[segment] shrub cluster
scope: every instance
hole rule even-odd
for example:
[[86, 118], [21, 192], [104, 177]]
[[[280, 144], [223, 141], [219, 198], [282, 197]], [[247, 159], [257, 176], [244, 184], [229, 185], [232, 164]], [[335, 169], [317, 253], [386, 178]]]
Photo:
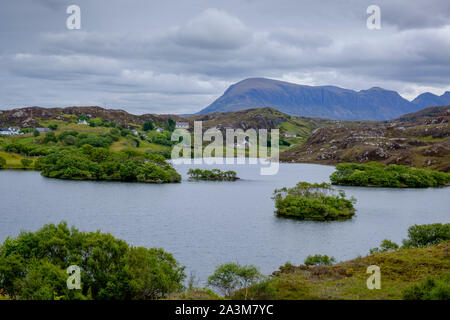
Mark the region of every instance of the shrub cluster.
[[403, 299], [408, 300], [450, 300], [450, 273], [445, 273], [436, 278], [428, 277], [419, 284], [415, 284], [408, 288], [403, 291]]
[[[445, 224], [437, 223], [432, 224], [418, 225], [409, 226], [408, 230], [408, 238], [403, 240], [402, 243], [403, 243], [402, 248], [413, 248], [424, 247], [428, 246], [437, 245], [441, 243], [450, 241], [450, 223]], [[382, 242], [379, 248], [370, 249], [370, 254], [392, 251], [394, 251], [400, 248], [400, 246], [394, 242], [387, 239], [382, 241]]]
[[188, 171], [188, 175], [189, 175], [191, 179], [198, 180], [222, 181], [234, 181], [239, 179], [236, 175], [236, 171], [226, 171], [224, 172], [218, 169], [207, 170], [197, 169], [199, 168], [195, 169], [191, 169]]
[[432, 224], [422, 225], [414, 225], [408, 228], [408, 239], [403, 240], [403, 247], [423, 247], [432, 245], [436, 245], [440, 243], [450, 241], [450, 223], [445, 224], [437, 223]]
[[[36, 232], [23, 232], [16, 238], [7, 238], [0, 247], [0, 286], [9, 297], [16, 299], [56, 300], [61, 299], [67, 300], [74, 299], [157, 299], [166, 297], [169, 293], [178, 291], [183, 288], [184, 270], [170, 254], [161, 249], [129, 246], [126, 242], [115, 238], [111, 235], [98, 232], [82, 232], [74, 228], [69, 229], [64, 222], [57, 225], [50, 224], [43, 227]], [[77, 265], [81, 270], [81, 290], [69, 290], [67, 286], [68, 275], [65, 270], [72, 265]]]
[[403, 187], [420, 188], [444, 186], [450, 184], [450, 173], [440, 172], [427, 169], [423, 169], [393, 164], [386, 166], [379, 163], [372, 162], [365, 164], [354, 164], [344, 163], [336, 165], [336, 171], [330, 177], [332, 184], [340, 185], [359, 186], [395, 187]]
[[65, 146], [70, 146], [81, 147], [86, 144], [95, 147], [107, 148], [115, 141], [119, 141], [120, 133], [117, 129], [113, 129], [107, 134], [82, 133], [72, 130], [68, 131], [64, 131], [57, 136], [53, 131], [46, 133], [42, 140], [37, 141], [41, 143], [27, 143], [22, 141], [18, 141], [10, 143], [5, 143], [2, 148], [7, 152], [11, 152], [21, 154], [27, 156], [45, 156], [61, 149]]
[[332, 188], [330, 184], [324, 183], [318, 184], [316, 183], [312, 184], [305, 182], [299, 182], [294, 188], [284, 188], [275, 190], [273, 198], [275, 200], [276, 214], [280, 216], [291, 217], [308, 220], [317, 220], [321, 221], [328, 220], [349, 219], [355, 214], [355, 210], [353, 204], [356, 200], [354, 198], [346, 199], [345, 193], [341, 190], [337, 191]]
[[333, 257], [329, 257], [326, 255], [315, 254], [314, 256], [310, 255], [305, 259], [304, 264], [308, 266], [311, 265], [323, 265], [328, 266], [333, 264], [334, 262], [335, 264], [335, 258]]
[[165, 161], [164, 157], [152, 154], [146, 154], [133, 150], [124, 150], [117, 152], [102, 148], [95, 148], [87, 144], [79, 149], [71, 148], [67, 148], [50, 154], [37, 160], [35, 164], [35, 168], [42, 171], [42, 175], [51, 178], [89, 180], [108, 180], [127, 181], [150, 182], [156, 183], [169, 182], [181, 182], [181, 177], [171, 165]]

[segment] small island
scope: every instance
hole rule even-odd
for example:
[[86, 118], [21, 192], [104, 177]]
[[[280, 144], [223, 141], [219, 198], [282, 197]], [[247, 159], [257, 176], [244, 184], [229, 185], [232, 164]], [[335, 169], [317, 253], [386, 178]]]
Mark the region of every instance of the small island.
[[324, 183], [316, 183], [312, 184], [307, 182], [299, 182], [294, 188], [284, 188], [275, 190], [273, 198], [275, 200], [276, 212], [277, 216], [295, 218], [303, 220], [309, 220], [322, 221], [350, 219], [355, 213], [355, 209], [353, 205], [357, 200], [353, 198], [347, 200], [344, 191], [332, 188], [330, 184]]
[[191, 179], [196, 180], [220, 181], [235, 181], [239, 179], [236, 175], [236, 171], [226, 171], [224, 172], [218, 169], [207, 170], [197, 169], [191, 169], [187, 172]]
[[380, 163], [372, 162], [365, 164], [358, 164], [344, 163], [336, 165], [336, 171], [329, 177], [333, 185], [354, 186], [366, 186], [400, 188], [421, 188], [445, 186], [450, 185], [450, 174], [448, 173], [430, 170], [431, 169], [416, 168], [400, 165], [393, 164], [386, 166]]

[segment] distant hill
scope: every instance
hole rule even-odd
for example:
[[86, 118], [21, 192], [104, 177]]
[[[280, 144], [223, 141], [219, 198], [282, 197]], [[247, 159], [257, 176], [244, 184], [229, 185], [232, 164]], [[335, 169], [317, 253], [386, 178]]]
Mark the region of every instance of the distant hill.
[[84, 115], [90, 118], [100, 117], [108, 121], [112, 121], [118, 124], [126, 127], [132, 124], [137, 126], [150, 119], [154, 121], [156, 124], [165, 123], [169, 117], [176, 121], [180, 121], [182, 118], [176, 115], [159, 115], [153, 114], [133, 115], [123, 110], [107, 109], [96, 106], [78, 106], [63, 108], [44, 108], [35, 106], [33, 107], [29, 107], [7, 110], [0, 110], [0, 127], [7, 126], [18, 126], [23, 128], [30, 127], [34, 127], [38, 126], [41, 120], [66, 120], [71, 117], [77, 118], [82, 115]]
[[427, 92], [420, 95], [413, 100], [412, 103], [415, 104], [421, 108], [423, 108], [431, 106], [437, 106], [450, 105], [450, 91], [446, 91], [443, 95], [440, 96]]
[[366, 90], [357, 91], [331, 86], [309, 86], [262, 78], [251, 78], [239, 82], [229, 87], [224, 94], [207, 107], [197, 114], [206, 114], [216, 112], [229, 112], [252, 108], [271, 107], [288, 114], [307, 117], [317, 117], [341, 120], [384, 120], [393, 119], [403, 114], [414, 112], [423, 108], [422, 104], [411, 102], [403, 98], [396, 92], [376, 87]]

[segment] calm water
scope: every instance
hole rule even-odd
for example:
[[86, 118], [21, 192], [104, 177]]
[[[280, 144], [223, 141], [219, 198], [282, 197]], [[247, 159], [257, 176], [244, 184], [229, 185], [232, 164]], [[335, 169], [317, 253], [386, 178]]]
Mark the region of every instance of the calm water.
[[[192, 182], [185, 180], [180, 184], [161, 185], [107, 182], [84, 182], [56, 180], [44, 178], [37, 172], [11, 171], [0, 171], [0, 242], [8, 236], [16, 236], [20, 230], [35, 230], [47, 223], [57, 223], [64, 220], [82, 230], [93, 231], [98, 229], [123, 239], [136, 246], [161, 247], [170, 252], [187, 268], [187, 274], [193, 271], [201, 280], [205, 280], [218, 264], [232, 261], [257, 265], [263, 273], [269, 274], [287, 261], [300, 265], [308, 254], [326, 254], [344, 260], [367, 254], [369, 249], [378, 245], [385, 237], [398, 242], [406, 236], [407, 227], [413, 224], [419, 224], [450, 221], [450, 188], [407, 190], [345, 187], [346, 194], [357, 197], [357, 214], [351, 221], [335, 222], [308, 222], [277, 218], [273, 213], [274, 205], [271, 196], [274, 189], [285, 186], [292, 186], [299, 181], [319, 182], [328, 181], [328, 177], [333, 171], [333, 167], [307, 164], [281, 164], [279, 173], [274, 176], [259, 176], [259, 167], [254, 165], [214, 166], [219, 168], [235, 170], [242, 179], [235, 182]], [[186, 171], [193, 166], [176, 165], [177, 170], [186, 178]]]

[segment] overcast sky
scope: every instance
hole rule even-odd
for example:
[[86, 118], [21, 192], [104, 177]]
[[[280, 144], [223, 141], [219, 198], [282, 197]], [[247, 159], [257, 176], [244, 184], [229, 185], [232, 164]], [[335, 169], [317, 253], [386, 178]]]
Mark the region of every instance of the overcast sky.
[[[195, 113], [212, 102], [230, 85], [247, 77], [264, 77], [311, 85], [333, 85], [358, 90], [377, 86], [398, 91], [403, 97], [411, 99], [427, 90], [439, 95], [450, 89], [450, 0], [329, 0], [325, 1], [277, 0], [71, 0], [0, 0], [0, 109], [36, 105], [47, 107], [82, 105], [98, 105], [110, 108], [120, 108], [136, 114], [149, 113]], [[381, 7], [381, 30], [370, 30], [366, 28], [367, 8], [371, 3]], [[66, 29], [67, 6], [75, 4], [81, 7], [81, 30]]]

